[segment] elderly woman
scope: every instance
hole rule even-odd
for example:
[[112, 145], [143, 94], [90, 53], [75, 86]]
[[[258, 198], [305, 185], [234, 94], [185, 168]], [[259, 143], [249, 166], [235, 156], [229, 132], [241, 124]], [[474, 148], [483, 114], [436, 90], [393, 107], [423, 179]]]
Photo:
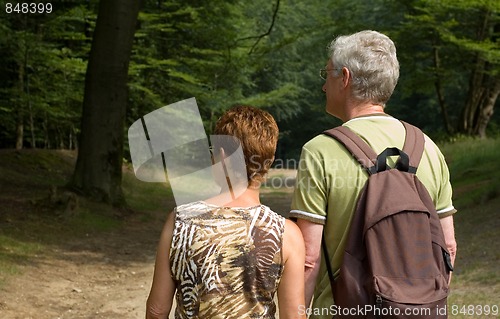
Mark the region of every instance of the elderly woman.
[[[280, 318], [305, 318], [304, 291], [304, 265], [305, 253], [303, 239], [297, 226], [259, 202], [259, 187], [274, 158], [278, 135], [278, 127], [272, 116], [263, 110], [246, 106], [238, 106], [226, 112], [216, 124], [215, 134], [232, 136], [239, 140], [245, 159], [248, 187], [235, 193], [230, 184], [226, 192], [231, 192], [231, 198], [224, 194], [209, 199], [177, 206], [167, 219], [159, 243], [152, 287], [147, 303], [146, 318], [168, 318], [175, 293], [177, 305], [174, 318], [275, 318], [276, 308], [273, 297], [277, 291]], [[214, 161], [223, 161], [228, 151], [221, 148], [214, 150]]]

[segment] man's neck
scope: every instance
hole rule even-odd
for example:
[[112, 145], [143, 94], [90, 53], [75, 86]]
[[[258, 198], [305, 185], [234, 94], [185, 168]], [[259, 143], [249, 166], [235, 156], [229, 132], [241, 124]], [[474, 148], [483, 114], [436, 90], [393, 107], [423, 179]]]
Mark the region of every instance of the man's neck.
[[361, 103], [363, 104], [359, 104], [356, 106], [348, 109], [346, 113], [346, 118], [344, 119], [344, 123], [354, 118], [378, 114], [385, 114], [383, 106], [378, 104], [368, 103]]

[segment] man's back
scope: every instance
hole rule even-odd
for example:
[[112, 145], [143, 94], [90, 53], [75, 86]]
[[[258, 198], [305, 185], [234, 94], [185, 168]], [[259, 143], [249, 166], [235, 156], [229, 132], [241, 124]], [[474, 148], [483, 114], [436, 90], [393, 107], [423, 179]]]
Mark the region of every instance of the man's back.
[[[340, 266], [352, 216], [360, 193], [366, 182], [368, 176], [345, 148], [331, 137], [320, 135], [304, 145], [301, 161], [297, 178], [298, 185], [293, 199], [291, 216], [308, 220], [315, 223], [324, 224], [326, 240], [330, 254], [332, 269], [336, 273]], [[429, 192], [441, 218], [455, 212], [451, 200], [451, 186], [449, 182], [448, 170], [442, 154], [432, 141], [426, 137], [425, 150], [420, 163], [417, 175]], [[364, 117], [354, 118], [344, 124], [363, 138], [374, 150], [378, 154], [388, 147], [394, 146], [402, 149], [405, 137], [405, 131], [401, 122], [394, 118], [384, 115], [375, 115]], [[322, 262], [316, 288], [314, 308], [319, 309], [328, 308], [332, 303], [329, 281], [324, 262]]]

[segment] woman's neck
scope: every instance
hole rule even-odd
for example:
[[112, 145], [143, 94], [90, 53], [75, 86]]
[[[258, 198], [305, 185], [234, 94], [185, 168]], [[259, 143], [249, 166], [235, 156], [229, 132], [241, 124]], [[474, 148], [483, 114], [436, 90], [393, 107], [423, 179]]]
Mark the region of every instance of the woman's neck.
[[260, 193], [259, 188], [252, 187], [250, 186], [244, 190], [240, 195], [238, 192], [232, 194], [228, 192], [219, 195], [211, 198], [205, 201], [207, 203], [219, 206], [232, 207], [251, 207], [260, 205]]

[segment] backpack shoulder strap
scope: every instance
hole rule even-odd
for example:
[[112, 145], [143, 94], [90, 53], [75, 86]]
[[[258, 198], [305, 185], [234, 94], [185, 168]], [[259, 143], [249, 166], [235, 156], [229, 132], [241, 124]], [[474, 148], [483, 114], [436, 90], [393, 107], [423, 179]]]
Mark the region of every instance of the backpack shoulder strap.
[[332, 137], [341, 143], [352, 155], [362, 166], [370, 175], [376, 172], [376, 163], [377, 155], [369, 145], [356, 134], [348, 128], [343, 126], [340, 126], [335, 128], [324, 131], [323, 134], [327, 135]]
[[409, 157], [409, 162], [410, 170], [412, 170], [415, 174], [423, 154], [425, 145], [425, 140], [424, 135], [422, 131], [416, 127], [403, 121], [401, 121], [405, 128], [406, 132], [405, 144], [404, 145], [403, 150]]
[[[346, 148], [362, 166], [371, 175], [377, 172], [377, 155], [369, 145], [355, 133], [348, 128], [343, 126], [340, 126], [335, 128], [324, 131], [323, 134], [333, 137], [335, 139], [345, 146]], [[403, 148], [403, 152], [407, 154], [409, 158], [409, 172], [416, 173], [416, 172], [424, 151], [425, 140], [422, 131], [416, 127], [403, 121], [401, 121], [406, 131], [406, 136]]]
[[334, 292], [334, 283], [335, 281], [332, 268], [330, 261], [330, 258], [326, 244], [326, 242], [324, 232], [324, 227], [323, 229], [322, 236], [322, 240], [321, 244], [325, 260], [325, 264], [327, 269], [328, 277], [329, 275], [330, 287], [333, 294]]

